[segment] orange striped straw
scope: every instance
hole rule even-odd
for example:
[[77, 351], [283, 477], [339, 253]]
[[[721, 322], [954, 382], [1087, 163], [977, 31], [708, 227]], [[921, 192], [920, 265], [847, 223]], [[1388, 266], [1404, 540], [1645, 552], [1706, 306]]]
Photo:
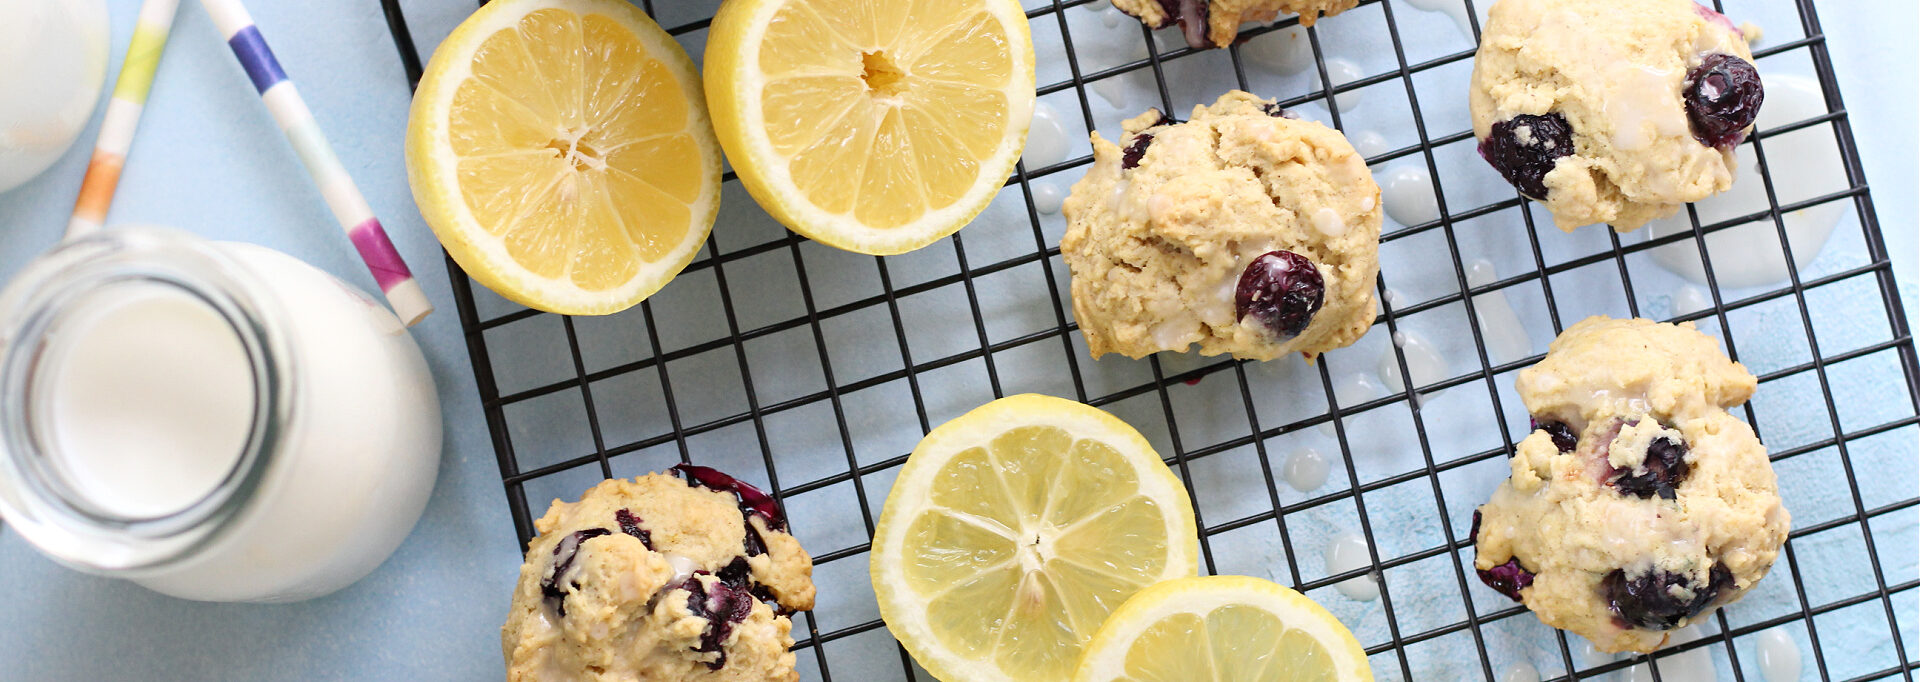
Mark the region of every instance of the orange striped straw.
[[99, 229], [102, 225], [114, 194], [178, 6], [179, 0], [145, 0], [140, 9], [137, 22], [100, 129], [66, 234], [69, 239]]

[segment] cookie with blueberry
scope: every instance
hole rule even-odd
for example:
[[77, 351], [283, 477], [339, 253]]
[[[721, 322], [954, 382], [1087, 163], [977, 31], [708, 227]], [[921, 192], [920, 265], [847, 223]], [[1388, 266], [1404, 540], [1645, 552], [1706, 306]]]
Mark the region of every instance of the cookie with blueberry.
[[1469, 101], [1480, 155], [1524, 196], [1543, 203], [1564, 231], [1599, 222], [1625, 232], [1676, 212], [1680, 206], [1730, 189], [1737, 171], [1733, 149], [1748, 136], [1764, 99], [1764, 88], [1750, 51], [1747, 35], [1723, 15], [1688, 0], [1500, 0], [1492, 5], [1474, 64]]
[[1272, 21], [1283, 13], [1299, 15], [1301, 25], [1310, 26], [1321, 16], [1331, 16], [1356, 6], [1360, 0], [1112, 0], [1115, 7], [1156, 29], [1179, 25], [1188, 44], [1192, 49], [1225, 48], [1234, 42], [1243, 23]]
[[812, 560], [786, 529], [785, 518], [771, 496], [709, 468], [681, 464], [673, 475], [651, 474], [632, 480], [606, 480], [572, 503], [557, 500], [535, 524], [539, 534], [530, 544], [501, 637], [510, 681], [564, 680], [797, 680], [789, 615], [813, 607]]
[[1315, 122], [1297, 119], [1272, 101], [1234, 90], [1208, 106], [1196, 106], [1184, 123], [1154, 110], [1124, 122], [1118, 144], [1093, 135], [1094, 164], [1063, 204], [1067, 228], [1061, 242], [1062, 257], [1070, 269], [1074, 314], [1094, 358], [1110, 352], [1138, 358], [1160, 351], [1185, 351], [1197, 345], [1201, 354], [1266, 360], [1297, 352], [1309, 357], [1353, 343], [1371, 326], [1376, 310], [1374, 296], [1381, 217], [1378, 189], [1365, 162], [1338, 131]]
[[1594, 317], [1566, 329], [1541, 362], [1518, 373], [1517, 390], [1532, 416], [1533, 431], [1516, 448], [1509, 477], [1474, 515], [1475, 568], [1486, 586], [1527, 606], [1546, 624], [1586, 636], [1599, 650], [1649, 652], [1663, 645], [1670, 631], [1707, 618], [1714, 609], [1736, 601], [1767, 574], [1787, 536], [1790, 519], [1780, 500], [1767, 453], [1751, 428], [1727, 412], [1750, 398], [1757, 380], [1721, 352], [1715, 340], [1690, 326]]

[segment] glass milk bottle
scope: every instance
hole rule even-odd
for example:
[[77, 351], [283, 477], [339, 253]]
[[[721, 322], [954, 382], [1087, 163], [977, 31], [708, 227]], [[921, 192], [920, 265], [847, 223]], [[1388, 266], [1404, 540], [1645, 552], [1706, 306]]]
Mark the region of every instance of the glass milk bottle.
[[6, 192], [43, 172], [65, 152], [86, 125], [102, 90], [108, 55], [108, 15], [104, 0], [0, 0], [0, 192]]
[[392, 313], [341, 281], [288, 255], [255, 245], [213, 242], [170, 229], [125, 227], [105, 230], [65, 243], [27, 266], [0, 293], [0, 518], [44, 553], [76, 569], [130, 580], [168, 595], [197, 600], [280, 602], [316, 597], [348, 585], [376, 568], [408, 534], [424, 508], [438, 468], [442, 426], [434, 385], [419, 348]]

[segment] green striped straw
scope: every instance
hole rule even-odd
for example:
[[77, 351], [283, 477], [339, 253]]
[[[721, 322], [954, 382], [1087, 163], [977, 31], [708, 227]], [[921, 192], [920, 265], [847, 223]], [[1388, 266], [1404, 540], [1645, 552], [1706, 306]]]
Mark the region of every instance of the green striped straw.
[[99, 229], [102, 225], [114, 194], [153, 80], [159, 59], [164, 50], [179, 0], [145, 0], [140, 9], [138, 19], [100, 129], [66, 233], [71, 238]]

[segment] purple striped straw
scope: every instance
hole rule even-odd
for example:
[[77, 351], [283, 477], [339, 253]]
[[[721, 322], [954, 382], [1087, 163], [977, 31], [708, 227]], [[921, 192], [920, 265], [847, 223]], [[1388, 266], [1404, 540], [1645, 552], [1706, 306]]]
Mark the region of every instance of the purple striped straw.
[[409, 327], [417, 323], [434, 310], [423, 291], [392, 244], [376, 216], [332, 150], [310, 110], [266, 43], [240, 0], [200, 0], [255, 87], [269, 111], [303, 163], [327, 203], [400, 319]]

